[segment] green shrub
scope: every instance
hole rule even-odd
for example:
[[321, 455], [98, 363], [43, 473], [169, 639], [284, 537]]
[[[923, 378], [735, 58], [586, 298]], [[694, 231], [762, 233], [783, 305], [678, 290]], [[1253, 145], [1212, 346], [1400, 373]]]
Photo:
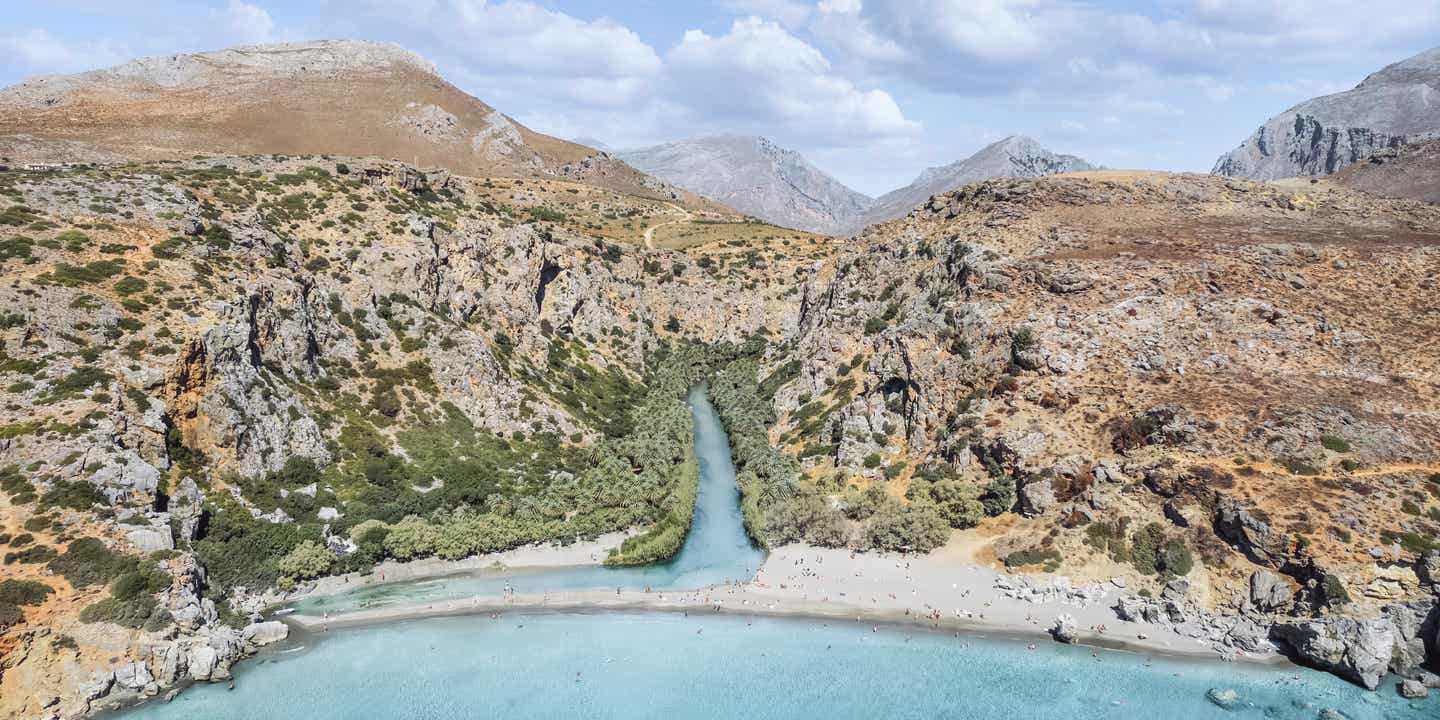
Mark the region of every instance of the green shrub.
[[41, 605], [54, 590], [44, 583], [26, 580], [7, 579], [0, 582], [0, 603], [7, 603], [18, 606]]
[[1042, 565], [1047, 572], [1054, 572], [1059, 566], [1062, 561], [1062, 557], [1058, 551], [1054, 549], [1029, 548], [1008, 554], [1003, 560], [1008, 570], [1031, 565]]
[[82, 609], [79, 618], [81, 622], [87, 623], [108, 622], [132, 629], [144, 628], [158, 609], [155, 597], [148, 595], [141, 595], [133, 598], [123, 600], [116, 597], [108, 597]]
[[137, 562], [135, 558], [110, 550], [98, 538], [81, 538], [70, 543], [65, 552], [49, 562], [49, 569], [64, 576], [71, 585], [78, 588], [107, 583], [116, 577], [128, 571], [134, 570]]
[[312, 540], [304, 540], [278, 561], [277, 568], [284, 576], [298, 580], [306, 580], [324, 575], [335, 562], [335, 555], [322, 544]]
[[71, 265], [66, 263], [58, 263], [52, 272], [44, 277], [50, 281], [60, 285], [72, 287], [96, 284], [120, 274], [125, 270], [123, 262], [112, 260], [97, 260], [82, 266]]
[[113, 286], [114, 290], [119, 294], [123, 296], [129, 296], [144, 291], [148, 285], [146, 281], [128, 275], [115, 282]]
[[20, 607], [11, 603], [0, 601], [0, 630], [5, 630], [24, 621], [24, 614]]
[[1344, 439], [1334, 435], [1322, 435], [1320, 438], [1321, 445], [1327, 449], [1334, 452], [1343, 454], [1351, 452], [1351, 445]]

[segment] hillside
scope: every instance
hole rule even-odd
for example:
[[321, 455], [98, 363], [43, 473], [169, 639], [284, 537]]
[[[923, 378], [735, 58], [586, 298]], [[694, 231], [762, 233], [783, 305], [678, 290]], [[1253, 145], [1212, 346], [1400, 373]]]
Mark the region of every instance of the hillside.
[[[13, 715], [38, 696], [55, 696], [76, 713], [188, 679], [216, 679], [270, 636], [239, 616], [314, 575], [420, 556], [459, 557], [540, 540], [655, 528], [633, 557], [661, 556], [672, 498], [683, 497], [688, 420], [677, 394], [703, 377], [733, 436], [748, 529], [761, 541], [927, 551], [962, 531], [979, 561], [1050, 568], [1082, 581], [1115, 577], [1170, 604], [1131, 595], [1116, 611], [1192, 629], [1232, 653], [1278, 638], [1333, 635], [1339, 647], [1395, 643], [1378, 668], [1406, 669], [1426, 652], [1410, 622], [1439, 578], [1440, 474], [1434, 265], [1440, 209], [1316, 184], [1293, 191], [1213, 177], [1111, 172], [985, 181], [942, 196], [845, 244], [748, 222], [686, 220], [670, 204], [554, 180], [475, 180], [419, 173], [404, 164], [253, 157], [0, 173], [0, 256], [6, 278], [0, 378], [1, 498], [13, 577], [51, 587], [3, 636], [5, 709]], [[1372, 685], [1376, 664], [1301, 653], [1303, 659]], [[645, 248], [644, 230], [685, 222], [671, 250]], [[104, 691], [86, 689], [95, 667], [112, 673]], [[1386, 625], [1335, 625], [1387, 613]]]
[[[362, 568], [391, 553], [410, 554], [382, 528], [422, 525], [466, 539], [446, 555], [649, 527], [667, 515], [689, 457], [689, 415], [681, 401], [692, 371], [680, 338], [731, 345], [793, 325], [793, 286], [764, 279], [794, 275], [833, 252], [828, 240], [748, 221], [680, 216], [673, 204], [550, 179], [464, 179], [389, 162], [347, 158], [329, 161], [255, 156], [0, 173], [0, 262], [5, 278], [0, 328], [0, 530], [7, 544], [6, 577], [51, 588], [22, 611], [8, 585], [0, 602], [2, 714], [17, 717], [34, 698], [59, 697], [68, 717], [136, 693], [185, 680], [227, 678], [230, 665], [268, 639], [266, 626], [247, 626], [243, 613], [266, 602], [266, 589], [294, 577], [280, 556], [319, 545], [350, 549], [348, 565]], [[87, 696], [93, 668], [124, 669], [125, 679]], [[655, 243], [682, 250], [646, 250], [645, 235], [665, 224]]]
[[0, 156], [16, 164], [189, 158], [195, 155], [328, 154], [396, 159], [471, 177], [546, 177], [580, 182], [647, 197], [699, 202], [599, 151], [535, 132], [441, 78], [433, 65], [397, 45], [345, 40], [238, 47], [213, 52], [144, 58], [111, 68], [78, 74], [35, 78], [0, 91]]
[[1092, 165], [1077, 157], [1052, 153], [1027, 136], [1011, 136], [987, 146], [969, 157], [951, 164], [926, 169], [910, 185], [890, 192], [876, 199], [863, 215], [845, 227], [845, 234], [852, 234], [870, 225], [902, 217], [934, 195], [950, 192], [971, 183], [994, 178], [1013, 177], [1024, 178], [1093, 169]]
[[1307, 100], [1269, 119], [1237, 148], [1218, 158], [1212, 173], [1261, 180], [1331, 174], [1378, 151], [1440, 133], [1440, 48], [1433, 48], [1384, 68], [1366, 78], [1352, 90]]
[[1388, 197], [1413, 199], [1431, 203], [1440, 203], [1440, 139], [1381, 150], [1340, 170], [1334, 177], [1336, 181], [1356, 189]]
[[849, 188], [812, 165], [797, 152], [779, 147], [762, 137], [719, 135], [618, 152], [617, 156], [634, 167], [746, 214], [778, 225], [825, 234], [836, 234], [853, 224], [868, 207], [872, 199]]

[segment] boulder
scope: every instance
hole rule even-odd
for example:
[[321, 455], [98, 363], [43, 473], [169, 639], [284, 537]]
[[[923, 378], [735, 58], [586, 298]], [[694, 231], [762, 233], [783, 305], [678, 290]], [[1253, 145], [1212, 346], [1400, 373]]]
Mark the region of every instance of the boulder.
[[1288, 603], [1291, 598], [1291, 592], [1288, 585], [1283, 578], [1276, 574], [1263, 569], [1253, 572], [1249, 580], [1249, 600], [1257, 608], [1263, 611], [1270, 611], [1281, 607]]
[[1073, 617], [1067, 614], [1063, 614], [1057, 617], [1049, 632], [1056, 641], [1067, 644], [1077, 644], [1079, 640], [1078, 628]]
[[1233, 710], [1240, 704], [1238, 693], [1232, 689], [1209, 688], [1206, 693], [1206, 699], [1213, 704], [1227, 710]]
[[1227, 542], [1256, 563], [1272, 567], [1279, 567], [1288, 554], [1285, 541], [1281, 534], [1276, 532], [1253, 510], [1245, 507], [1233, 498], [1222, 497], [1217, 505], [1213, 522], [1216, 535]]
[[155, 680], [144, 663], [136, 661], [123, 665], [114, 672], [115, 683], [127, 688], [135, 690], [140, 690]]
[[144, 553], [148, 553], [160, 550], [169, 550], [174, 549], [174, 541], [171, 531], [167, 522], [158, 520], [148, 525], [120, 525], [119, 529], [123, 531], [131, 544]]
[[288, 626], [278, 621], [266, 621], [251, 624], [244, 628], [242, 635], [248, 643], [258, 646], [262, 646], [285, 640], [288, 636]]
[[1397, 637], [1395, 625], [1387, 618], [1361, 620], [1340, 616], [1330, 616], [1325, 618], [1289, 623], [1281, 623], [1272, 627], [1271, 636], [1286, 644], [1300, 661], [1358, 683], [1371, 690], [1377, 689], [1382, 677], [1388, 672]]
[[1418, 699], [1428, 697], [1429, 691], [1427, 687], [1419, 681], [1414, 679], [1405, 679], [1397, 684], [1397, 692], [1403, 697], [1411, 699]]
[[1022, 514], [1029, 516], [1042, 514], [1048, 509], [1056, 504], [1057, 500], [1052, 481], [1047, 478], [1042, 478], [1027, 483], [1020, 489], [1020, 507]]
[[194, 680], [206, 680], [210, 679], [215, 669], [217, 657], [217, 651], [208, 645], [202, 645], [191, 649], [188, 664], [190, 675]]

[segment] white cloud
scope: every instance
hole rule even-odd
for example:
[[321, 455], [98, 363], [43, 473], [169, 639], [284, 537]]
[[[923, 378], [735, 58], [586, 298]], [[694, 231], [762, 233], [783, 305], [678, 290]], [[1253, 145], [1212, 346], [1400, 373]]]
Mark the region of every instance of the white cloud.
[[454, 0], [451, 4], [460, 24], [456, 27], [436, 28], [454, 42], [472, 65], [483, 68], [521, 71], [533, 75], [621, 78], [652, 75], [659, 70], [659, 57], [635, 32], [609, 19], [586, 21], [527, 2], [512, 1], [492, 3], [481, 0]]
[[667, 96], [710, 119], [725, 118], [752, 123], [779, 123], [794, 131], [818, 134], [833, 139], [871, 139], [911, 134], [918, 130], [918, 124], [907, 120], [894, 99], [882, 89], [864, 90], [835, 72], [820, 50], [791, 34], [776, 23], [752, 17], [735, 21], [725, 35], [713, 37], [699, 30], [690, 30], [666, 56]]
[[[1076, 61], [1082, 61], [1092, 78], [1111, 82], [1135, 68], [1156, 78], [1223, 76], [1262, 61], [1288, 63], [1353, 60], [1357, 53], [1381, 52], [1433, 40], [1440, 23], [1440, 0], [1372, 0], [1364, 4], [1346, 0], [1174, 0], [1148, 12], [1066, 0], [820, 0], [810, 27], [814, 33], [853, 61], [867, 64], [871, 71], [895, 75], [943, 91], [978, 95], [1011, 93], [1018, 85], [1071, 92], [1096, 91], [1106, 83], [1074, 86]], [[1204, 89], [1213, 97], [1224, 92], [1218, 85]]]
[[38, 73], [66, 73], [93, 69], [117, 64], [127, 58], [126, 54], [108, 42], [72, 42], [56, 38], [43, 29], [32, 29], [27, 31], [0, 37], [0, 56], [8, 57], [17, 65]]
[[224, 32], [240, 42], [248, 44], [258, 44], [274, 42], [277, 38], [275, 23], [267, 11], [261, 7], [239, 0], [229, 0], [227, 7], [223, 10], [212, 10], [212, 17], [219, 21]]

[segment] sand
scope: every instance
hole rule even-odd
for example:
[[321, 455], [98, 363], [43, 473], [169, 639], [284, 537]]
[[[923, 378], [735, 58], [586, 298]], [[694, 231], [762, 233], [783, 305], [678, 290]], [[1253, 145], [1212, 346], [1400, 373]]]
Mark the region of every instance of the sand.
[[[475, 597], [360, 610], [329, 617], [295, 614], [285, 620], [306, 631], [320, 631], [430, 617], [511, 612], [625, 610], [727, 613], [818, 618], [876, 625], [902, 623], [947, 631], [1027, 637], [1049, 641], [1048, 631], [1061, 614], [1072, 616], [1083, 644], [1140, 651], [1149, 654], [1217, 658], [1207, 642], [1151, 625], [1121, 622], [1111, 608], [1123, 591], [1111, 585], [1101, 601], [1086, 606], [1060, 601], [1039, 603], [1007, 597], [994, 584], [1004, 571], [957, 559], [957, 553], [942, 551], [926, 556], [851, 554], [847, 551], [793, 545], [774, 550], [751, 583], [678, 591], [638, 591], [590, 590]], [[521, 554], [517, 561], [550, 561], [559, 557], [543, 549]], [[1255, 655], [1239, 659], [1267, 662], [1282, 661], [1278, 655]], [[425, 570], [431, 566], [410, 564]]]
[[577, 542], [567, 546], [548, 544], [533, 544], [498, 553], [483, 554], [459, 560], [428, 558], [406, 562], [386, 561], [379, 564], [369, 573], [351, 573], [322, 578], [316, 581], [314, 587], [287, 597], [287, 603], [305, 598], [330, 595], [362, 587], [383, 585], [460, 574], [485, 569], [552, 568], [602, 564], [611, 549], [619, 546], [630, 534], [623, 532], [603, 534], [594, 540]]

